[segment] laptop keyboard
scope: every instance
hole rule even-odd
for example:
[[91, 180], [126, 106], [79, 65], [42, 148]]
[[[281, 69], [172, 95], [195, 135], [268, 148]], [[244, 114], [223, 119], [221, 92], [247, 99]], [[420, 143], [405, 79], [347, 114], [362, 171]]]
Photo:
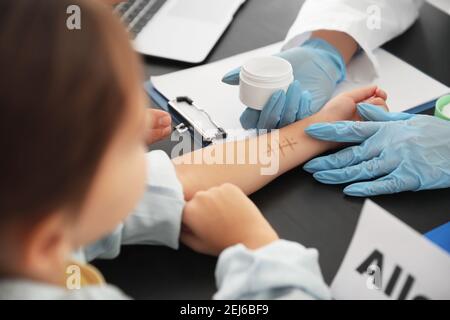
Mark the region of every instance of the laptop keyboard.
[[120, 16], [122, 21], [127, 27], [130, 33], [132, 38], [135, 38], [142, 30], [148, 22], [156, 13], [162, 6], [167, 0], [128, 0], [127, 2], [121, 3], [115, 6], [114, 11]]

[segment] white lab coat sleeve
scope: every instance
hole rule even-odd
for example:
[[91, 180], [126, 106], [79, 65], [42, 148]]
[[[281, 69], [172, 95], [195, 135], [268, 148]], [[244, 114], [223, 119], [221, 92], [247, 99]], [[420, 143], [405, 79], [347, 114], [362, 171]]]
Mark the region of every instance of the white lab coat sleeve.
[[216, 281], [218, 290], [213, 299], [331, 299], [330, 291], [323, 279], [318, 262], [318, 252], [314, 249], [308, 249], [297, 243], [283, 240], [279, 240], [257, 250], [250, 250], [241, 244], [228, 248], [220, 255], [216, 269]]
[[181, 225], [182, 213], [185, 204], [182, 186], [177, 177], [174, 166], [169, 157], [162, 151], [152, 151], [147, 154], [147, 172], [148, 176], [146, 190], [144, 195], [134, 211], [108, 236], [82, 250], [83, 255], [78, 252], [74, 256], [77, 260], [84, 261], [88, 261], [98, 258], [110, 259], [115, 257], [119, 254], [121, 245], [132, 244], [165, 245], [177, 250], [179, 243], [179, 237]]
[[308, 39], [313, 31], [324, 29], [345, 32], [354, 38], [363, 51], [364, 59], [368, 72], [367, 77], [372, 78], [377, 75], [377, 62], [372, 51], [406, 31], [418, 17], [420, 8], [424, 1], [420, 0], [307, 0], [302, 7], [296, 20], [287, 35], [283, 49], [298, 46]]

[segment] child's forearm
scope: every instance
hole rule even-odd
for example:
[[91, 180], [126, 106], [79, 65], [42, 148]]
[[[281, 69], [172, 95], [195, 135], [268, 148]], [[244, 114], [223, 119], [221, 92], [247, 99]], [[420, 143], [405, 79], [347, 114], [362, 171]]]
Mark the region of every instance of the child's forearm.
[[[184, 155], [174, 159], [177, 174], [183, 186], [186, 200], [190, 200], [197, 191], [204, 190], [227, 182], [237, 185], [247, 194], [251, 194], [282, 174], [321, 153], [333, 148], [335, 144], [316, 140], [311, 138], [304, 132], [305, 128], [314, 123], [338, 120], [321, 112], [317, 114], [279, 130], [278, 134], [272, 133], [240, 141], [232, 141], [222, 145], [214, 145]], [[269, 168], [266, 160], [264, 164], [259, 161], [250, 161], [251, 157], [255, 153], [262, 154], [274, 164], [278, 164], [273, 172], [269, 174], [262, 174], [264, 168]], [[214, 164], [198, 163], [204, 154], [215, 154], [217, 160], [223, 160]], [[242, 150], [241, 155], [244, 161], [238, 162], [237, 150]]]

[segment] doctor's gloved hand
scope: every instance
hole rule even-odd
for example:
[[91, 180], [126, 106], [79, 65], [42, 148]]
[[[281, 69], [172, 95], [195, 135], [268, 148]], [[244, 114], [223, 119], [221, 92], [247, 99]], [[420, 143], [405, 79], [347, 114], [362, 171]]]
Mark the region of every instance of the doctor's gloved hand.
[[[299, 112], [296, 110], [287, 110], [288, 113], [298, 115], [298, 117], [289, 117], [285, 119], [291, 122], [280, 123], [284, 126], [318, 112], [331, 97], [338, 83], [345, 79], [346, 71], [346, 65], [340, 53], [331, 45], [321, 39], [310, 39], [298, 47], [281, 52], [276, 55], [290, 62], [293, 68], [294, 75], [294, 79], [299, 82], [304, 97], [308, 97], [308, 101], [302, 102], [303, 109]], [[272, 129], [276, 127], [257, 127], [258, 119], [257, 115], [262, 112], [247, 108], [245, 112], [250, 114], [242, 116], [241, 121], [245, 128]], [[228, 84], [235, 85], [239, 84], [240, 67], [231, 71], [224, 76], [222, 81]], [[287, 106], [287, 109], [291, 107], [295, 109], [297, 105]]]
[[414, 115], [406, 113], [389, 113], [368, 104], [360, 104], [357, 109], [361, 117], [372, 122], [353, 122], [347, 121], [332, 123], [315, 124], [304, 130], [312, 137], [320, 140], [359, 144], [342, 150], [332, 155], [316, 158], [305, 164], [304, 169], [309, 172], [314, 174], [314, 178], [323, 183], [334, 184], [353, 183], [344, 189], [345, 194], [353, 196], [369, 196], [396, 193], [406, 191], [415, 191], [450, 187], [450, 123], [435, 117], [422, 115]]
[[[289, 87], [286, 94], [283, 90], [278, 91], [272, 96], [264, 107], [262, 111], [258, 111], [253, 109], [248, 108], [241, 116], [240, 121], [245, 129], [255, 128], [260, 129], [272, 129], [281, 128], [306, 117], [305, 110], [309, 110], [311, 99], [309, 93], [301, 90], [299, 82], [296, 79]], [[341, 93], [326, 103], [320, 112], [329, 114], [329, 118], [337, 120], [360, 120], [359, 116], [355, 109], [358, 103], [365, 102], [373, 104], [387, 109], [386, 102], [387, 96], [385, 92], [376, 86], [370, 86], [353, 90], [349, 92]]]
[[274, 93], [261, 111], [250, 108], [248, 108], [241, 114], [240, 121], [244, 129], [276, 129], [281, 128], [306, 117], [305, 113], [309, 110], [311, 103], [311, 98], [309, 92], [301, 90], [299, 82], [295, 80], [289, 87], [286, 93], [282, 90], [280, 90]]

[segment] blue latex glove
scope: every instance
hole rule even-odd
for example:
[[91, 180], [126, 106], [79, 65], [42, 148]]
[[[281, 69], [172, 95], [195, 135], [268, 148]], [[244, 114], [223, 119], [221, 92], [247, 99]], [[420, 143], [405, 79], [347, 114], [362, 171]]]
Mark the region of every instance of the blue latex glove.
[[[282, 52], [276, 55], [290, 62], [293, 68], [295, 80], [299, 81], [304, 96], [309, 100], [303, 103], [304, 109], [300, 110], [290, 110], [286, 112], [299, 115], [295, 118], [291, 117], [290, 122], [282, 123], [286, 125], [309, 116], [320, 110], [331, 97], [338, 83], [344, 79], [346, 74], [346, 68], [345, 63], [340, 53], [331, 45], [321, 39], [311, 39], [299, 46]], [[259, 117], [262, 112], [248, 107], [244, 112], [241, 118], [241, 122], [244, 128], [274, 129], [272, 127], [258, 127]], [[235, 85], [239, 85], [239, 79], [240, 67], [226, 74], [222, 81], [228, 84]]]
[[[294, 81], [289, 87], [286, 93], [282, 90], [275, 92], [263, 108], [263, 110], [257, 113], [251, 112], [244, 112], [241, 116], [241, 122], [245, 129], [255, 128], [262, 129], [274, 129], [283, 127], [293, 122], [298, 118], [301, 117], [302, 110], [307, 109], [310, 104], [310, 100], [309, 93], [301, 91], [300, 86], [298, 81]], [[251, 126], [245, 126], [250, 123], [255, 124]]]
[[310, 136], [321, 140], [352, 143], [360, 143], [360, 145], [349, 147], [331, 155], [317, 158], [305, 164], [304, 169], [309, 172], [314, 174], [314, 178], [323, 183], [330, 184], [339, 184], [360, 181], [367, 181], [351, 184], [344, 189], [345, 194], [355, 196], [367, 196], [419, 190], [445, 188], [450, 187], [450, 122], [431, 116], [415, 115], [404, 113], [388, 113], [375, 106], [361, 103], [358, 107], [359, 114], [365, 119], [374, 122], [351, 122], [347, 121], [312, 125], [305, 130]]

